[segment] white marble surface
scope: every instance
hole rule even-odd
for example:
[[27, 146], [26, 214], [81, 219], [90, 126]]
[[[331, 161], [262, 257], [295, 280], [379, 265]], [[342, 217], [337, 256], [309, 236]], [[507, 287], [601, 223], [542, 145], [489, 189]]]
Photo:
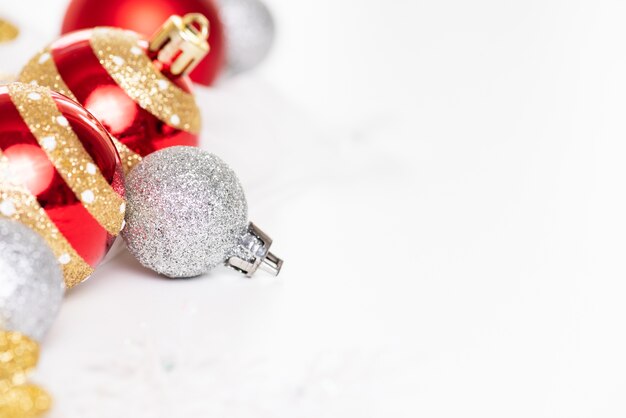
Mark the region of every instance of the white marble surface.
[[[279, 417], [623, 417], [626, 367], [626, 266], [626, 199], [623, 186], [626, 175], [626, 49], [626, 3], [615, 1], [420, 1], [324, 0], [315, 2], [271, 0], [280, 22], [279, 41], [272, 57], [259, 72], [198, 92], [205, 118], [203, 147], [219, 154], [237, 170], [248, 192], [252, 218], [275, 237], [275, 251], [287, 260], [281, 277], [246, 280], [224, 269], [191, 281], [170, 281], [154, 277], [124, 253], [103, 266], [89, 281], [69, 293], [57, 323], [44, 343], [42, 361], [35, 379], [49, 387], [57, 399], [52, 418]], [[36, 6], [42, 13], [32, 17], [37, 37], [52, 38], [64, 1], [25, 1], [3, 5], [0, 11], [20, 17]], [[30, 44], [2, 64], [10, 68]]]

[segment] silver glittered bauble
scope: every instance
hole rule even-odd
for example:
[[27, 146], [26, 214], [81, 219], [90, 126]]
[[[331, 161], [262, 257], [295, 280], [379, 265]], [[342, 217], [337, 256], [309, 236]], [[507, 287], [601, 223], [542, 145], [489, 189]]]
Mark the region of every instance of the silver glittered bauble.
[[227, 55], [227, 73], [231, 75], [247, 71], [257, 66], [268, 54], [273, 44], [275, 36], [275, 24], [272, 14], [264, 3], [259, 0], [219, 0], [220, 12], [225, 28]]
[[35, 340], [40, 341], [52, 324], [59, 309], [65, 289], [63, 275], [56, 258], [43, 239], [37, 234], [25, 226], [12, 220], [0, 219], [0, 330], [20, 332]]
[[147, 156], [128, 176], [126, 184], [127, 209], [126, 216], [126, 226], [122, 234], [129, 250], [144, 266], [170, 277], [191, 277], [200, 275], [221, 264], [225, 263], [249, 275], [262, 265], [277, 275], [283, 262], [268, 251], [272, 240], [247, 221], [247, 204], [243, 190], [234, 172], [218, 157], [194, 147], [179, 147], [166, 148]]

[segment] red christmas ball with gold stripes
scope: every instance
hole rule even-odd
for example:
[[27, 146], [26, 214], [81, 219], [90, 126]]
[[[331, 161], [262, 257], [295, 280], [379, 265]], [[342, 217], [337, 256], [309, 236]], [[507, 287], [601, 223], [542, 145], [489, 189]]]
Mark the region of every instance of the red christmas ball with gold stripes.
[[96, 116], [111, 135], [122, 160], [125, 172], [129, 172], [143, 157], [155, 151], [172, 146], [181, 145], [197, 146], [200, 129], [200, 112], [192, 92], [192, 84], [187, 74], [194, 69], [210, 50], [207, 41], [210, 23], [201, 14], [190, 14], [183, 17], [171, 16], [149, 41], [134, 32], [117, 28], [101, 27], [74, 32], [63, 36], [32, 58], [22, 70], [18, 80], [24, 83], [33, 83], [50, 88], [75, 100]]
[[66, 286], [72, 287], [86, 279], [105, 255], [123, 226], [125, 211], [123, 171], [120, 158], [108, 133], [95, 117], [77, 103], [62, 95], [42, 87], [18, 83], [0, 86], [0, 183], [0, 216], [18, 221], [40, 234], [52, 250], [63, 269]]

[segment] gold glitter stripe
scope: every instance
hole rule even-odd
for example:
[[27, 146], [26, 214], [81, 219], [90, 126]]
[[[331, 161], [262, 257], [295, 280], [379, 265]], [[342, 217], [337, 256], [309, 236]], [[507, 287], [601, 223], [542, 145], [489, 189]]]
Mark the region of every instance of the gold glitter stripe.
[[[35, 56], [25, 67], [19, 77], [19, 81], [25, 83], [34, 83], [41, 86], [47, 87], [64, 95], [78, 102], [73, 93], [65, 83], [60, 75], [52, 57], [49, 47]], [[112, 137], [114, 143], [122, 161], [125, 174], [128, 174], [141, 160], [141, 156], [129, 148], [116, 138]]]
[[121, 159], [123, 166], [124, 173], [125, 175], [129, 174], [132, 169], [138, 164], [142, 161], [142, 157], [138, 154], [133, 151], [115, 137], [111, 136], [113, 142], [116, 147]]
[[58, 171], [89, 213], [112, 235], [116, 236], [120, 232], [124, 218], [125, 205], [124, 200], [109, 184], [100, 172], [93, 160], [87, 152], [69, 124], [68, 120], [60, 113], [48, 89], [16, 83], [8, 86], [11, 99], [33, 135]]
[[55, 64], [51, 54], [50, 48], [47, 48], [33, 57], [26, 65], [19, 76], [18, 81], [25, 83], [35, 84], [49, 88], [70, 98], [75, 101], [78, 101], [72, 92], [62, 79]]
[[40, 235], [46, 242], [62, 265], [66, 286], [70, 288], [82, 282], [92, 274], [94, 270], [89, 264], [84, 261], [50, 219], [45, 211], [39, 204], [35, 197], [12, 176], [8, 159], [0, 152], [0, 216], [15, 220], [29, 227]]
[[140, 38], [132, 32], [113, 28], [95, 28], [92, 32], [90, 43], [94, 52], [101, 64], [122, 89], [140, 106], [168, 125], [194, 134], [200, 132], [200, 112], [192, 95], [184, 91], [174, 84], [157, 70], [140, 45]]

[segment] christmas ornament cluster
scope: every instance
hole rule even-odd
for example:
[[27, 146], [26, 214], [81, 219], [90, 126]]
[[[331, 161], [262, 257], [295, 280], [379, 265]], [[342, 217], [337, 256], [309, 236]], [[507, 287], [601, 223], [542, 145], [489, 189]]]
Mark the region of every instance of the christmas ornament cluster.
[[[175, 278], [199, 276], [223, 264], [251, 277], [260, 267], [277, 276], [283, 261], [270, 252], [272, 239], [248, 219], [247, 199], [236, 175], [221, 158], [197, 148], [202, 117], [193, 93], [193, 81], [209, 86], [221, 74], [229, 76], [254, 68], [268, 53], [275, 33], [271, 14], [259, 0], [116, 0], [108, 2], [95, 0], [72, 0], [62, 26], [63, 35], [30, 59], [14, 82], [0, 84], [0, 237], [0, 417], [36, 417], [50, 409], [51, 398], [44, 390], [28, 382], [27, 376], [37, 363], [40, 342], [53, 322], [66, 290], [90, 278], [119, 235], [139, 262], [156, 273]], [[0, 26], [0, 43], [14, 38]]]

